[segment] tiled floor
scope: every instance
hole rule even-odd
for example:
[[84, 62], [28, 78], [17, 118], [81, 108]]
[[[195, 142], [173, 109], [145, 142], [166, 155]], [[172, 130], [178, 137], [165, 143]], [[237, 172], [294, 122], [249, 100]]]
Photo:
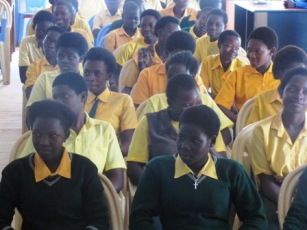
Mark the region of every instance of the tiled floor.
[[9, 156], [12, 147], [16, 140], [21, 134], [22, 105], [22, 84], [20, 83], [18, 69], [18, 49], [13, 54], [11, 65], [11, 85], [0, 85], [0, 172], [2, 172], [3, 168], [8, 164]]

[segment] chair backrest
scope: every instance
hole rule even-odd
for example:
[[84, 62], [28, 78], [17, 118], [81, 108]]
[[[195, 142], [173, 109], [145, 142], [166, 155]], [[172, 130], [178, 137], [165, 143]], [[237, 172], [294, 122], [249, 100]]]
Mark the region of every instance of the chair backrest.
[[95, 47], [104, 47], [104, 38], [107, 34], [108, 33], [111, 26], [111, 24], [107, 25], [100, 30], [97, 36], [95, 43]]
[[299, 178], [301, 175], [303, 171], [307, 166], [307, 165], [304, 165], [297, 168], [288, 174], [285, 178], [280, 189], [278, 201], [278, 219], [281, 227], [282, 226], [283, 226], [284, 221], [292, 202], [292, 199], [296, 190], [299, 180]]
[[133, 60], [131, 58], [122, 68], [119, 75], [118, 86], [119, 92], [123, 92], [122, 91], [124, 87], [123, 83], [125, 75], [126, 76], [127, 76], [126, 73], [128, 70], [129, 65], [132, 61], [133, 63]]
[[27, 131], [18, 138], [13, 147], [11, 151], [10, 157], [9, 160], [10, 162], [18, 158], [18, 157], [28, 140], [31, 135], [31, 131]]
[[239, 112], [237, 117], [236, 126], [236, 131], [235, 135], [239, 135], [237, 134], [243, 129], [248, 118], [253, 107], [255, 100], [255, 98], [250, 98], [252, 99], [247, 100], [242, 107]]
[[94, 22], [95, 15], [91, 17], [88, 21], [88, 23], [92, 31]]
[[108, 178], [104, 175], [100, 173], [99, 172], [99, 177], [102, 184], [104, 188], [104, 195], [106, 203], [108, 207], [110, 217], [111, 227], [110, 229], [122, 230], [124, 229], [123, 222], [123, 218], [121, 209], [120, 198], [113, 185]]
[[245, 170], [247, 174], [251, 177], [251, 165], [250, 158], [249, 154], [251, 153], [250, 146], [251, 142], [252, 132], [254, 128], [258, 123], [258, 122], [251, 124], [242, 129], [238, 134], [233, 144], [232, 149], [231, 158], [243, 164]]

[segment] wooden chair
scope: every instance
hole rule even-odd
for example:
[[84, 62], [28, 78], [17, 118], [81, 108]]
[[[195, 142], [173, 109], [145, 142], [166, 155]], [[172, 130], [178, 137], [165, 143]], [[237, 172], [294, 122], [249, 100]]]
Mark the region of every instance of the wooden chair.
[[[10, 83], [10, 71], [11, 51], [10, 43], [11, 41], [11, 31], [12, 27], [13, 15], [14, 4], [10, 5], [6, 0], [0, 0], [0, 8], [1, 8], [5, 11], [6, 19], [5, 28], [1, 28], [4, 29], [4, 40], [0, 42], [0, 56], [1, 70], [3, 78], [1, 81], [5, 85], [9, 85]], [[0, 17], [2, 18], [4, 14], [2, 12]]]
[[278, 201], [278, 218], [280, 226], [283, 226], [284, 221], [292, 202], [292, 199], [296, 190], [299, 180], [300, 177], [303, 171], [307, 166], [307, 165], [304, 165], [297, 168], [288, 174], [284, 180], [280, 189]]
[[252, 98], [247, 101], [246, 101], [240, 110], [237, 117], [236, 126], [236, 130], [235, 135], [238, 135], [241, 130], [243, 129], [248, 118], [253, 107], [255, 100], [255, 98]]

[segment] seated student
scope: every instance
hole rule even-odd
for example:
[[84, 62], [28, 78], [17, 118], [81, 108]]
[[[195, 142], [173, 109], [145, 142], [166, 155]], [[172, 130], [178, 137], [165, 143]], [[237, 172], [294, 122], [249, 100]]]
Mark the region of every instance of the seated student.
[[[167, 74], [167, 79], [169, 80], [174, 76], [178, 74], [187, 74], [195, 77], [198, 71], [198, 63], [196, 59], [195, 59], [190, 51], [181, 51], [174, 55], [166, 62], [165, 67]], [[208, 106], [214, 110], [217, 114], [220, 120], [221, 124], [221, 132], [225, 145], [227, 145], [233, 140], [230, 133], [229, 128], [232, 128], [233, 124], [224, 114], [219, 108], [208, 94], [200, 93], [200, 96], [202, 103]], [[144, 114], [150, 113], [157, 112], [161, 110], [166, 109], [168, 106], [166, 95], [166, 93], [157, 94], [152, 96], [146, 100], [146, 104], [142, 111], [137, 118], [142, 118]]]
[[238, 58], [238, 53], [241, 46], [241, 38], [239, 34], [235, 31], [231, 30], [225, 30], [219, 35], [218, 42], [219, 54], [211, 55], [205, 58], [202, 62], [201, 68], [200, 75], [207, 90], [211, 89], [210, 95], [214, 98], [218, 93], [226, 80], [228, 75], [235, 70], [240, 67], [244, 66], [248, 64], [244, 62]]
[[[135, 105], [137, 106], [147, 99], [156, 94], [165, 92], [167, 81], [167, 77], [164, 64], [157, 64], [159, 65], [154, 65], [143, 70], [141, 72], [138, 79], [131, 92], [131, 96]], [[175, 31], [167, 39], [165, 48], [170, 57], [176, 53], [180, 51], [189, 51], [193, 53], [195, 49], [195, 41], [192, 36], [188, 33], [184, 31]], [[197, 83], [201, 88], [202, 93], [204, 89], [203, 84], [200, 77], [196, 75], [195, 81], [196, 79]]]
[[302, 0], [285, 0], [284, 3], [285, 8], [296, 8], [307, 9], [307, 5], [306, 1]]
[[[84, 112], [84, 107], [88, 94], [88, 89], [85, 81], [79, 74], [71, 72], [64, 73], [57, 77], [53, 84], [53, 99], [67, 105], [74, 112], [77, 119], [73, 124], [70, 131], [70, 135], [64, 144], [68, 151], [71, 151], [87, 157], [95, 164], [98, 169], [98, 172], [103, 173], [108, 177], [118, 192], [123, 188], [123, 171], [126, 167], [114, 130], [111, 125], [107, 122], [90, 118], [87, 113]], [[23, 156], [27, 155], [33, 151], [33, 144], [29, 139], [21, 154]]]
[[154, 44], [157, 42], [157, 38], [155, 32], [154, 32], [157, 21], [161, 18], [160, 14], [155, 10], [153, 10], [149, 9], [142, 12], [140, 19], [140, 30], [142, 37], [141, 37], [126, 44], [120, 47], [113, 54], [115, 55], [117, 63], [117, 68], [118, 68], [117, 72], [120, 73], [121, 68], [136, 54], [139, 48], [146, 47]]
[[30, 64], [27, 70], [26, 75], [25, 88], [26, 86], [26, 98], [28, 99], [30, 95], [32, 89], [35, 82], [39, 76], [41, 74], [45, 72], [57, 70], [58, 69], [56, 57], [56, 51], [55, 46], [56, 42], [60, 35], [64, 33], [66, 31], [65, 30], [57, 26], [52, 26], [48, 28], [47, 33], [43, 41], [43, 45], [42, 45], [44, 56], [44, 57], [35, 61]]
[[32, 139], [35, 149], [27, 156], [12, 162], [2, 171], [2, 177], [0, 185], [0, 229], [13, 229], [11, 225], [16, 207], [22, 217], [22, 229], [108, 229], [109, 225], [108, 210], [102, 195], [103, 193], [103, 188], [98, 176], [96, 167], [91, 161], [84, 157], [69, 151], [69, 150], [62, 146], [69, 136], [69, 131], [75, 120], [75, 115], [68, 107], [60, 103], [49, 100], [33, 103], [30, 109], [29, 113], [31, 128], [33, 132]]
[[100, 30], [105, 26], [111, 23], [116, 20], [121, 19], [122, 15], [122, 12], [120, 8], [121, 0], [104, 0], [105, 3], [107, 8], [95, 15], [93, 21], [93, 25], [92, 32], [94, 36], [94, 38], [97, 38], [97, 36]]
[[[138, 185], [141, 176], [144, 170], [144, 165], [157, 156], [167, 155], [176, 153], [176, 142], [178, 130], [178, 123], [180, 115], [184, 112], [185, 109], [194, 105], [202, 103], [201, 101], [198, 87], [193, 77], [186, 74], [177, 74], [168, 81], [166, 93], [168, 107], [158, 112], [146, 114], [140, 121], [134, 133], [127, 158], [127, 174], [133, 184]], [[225, 157], [225, 146], [221, 137], [221, 135], [219, 135], [217, 143], [212, 150], [213, 153], [219, 152], [221, 156]]]
[[157, 157], [148, 163], [138, 186], [132, 205], [129, 224], [129, 229], [153, 229], [152, 217], [159, 215], [163, 229], [232, 229], [231, 218], [231, 206], [233, 205], [242, 224], [239, 229], [256, 229], [261, 230], [268, 229], [267, 222], [262, 203], [257, 190], [255, 186], [242, 167], [238, 162], [228, 159], [218, 158], [210, 153], [219, 130], [220, 123], [218, 117], [211, 109], [204, 105], [197, 105], [185, 110], [179, 120], [179, 131], [177, 141], [177, 150], [164, 156]]
[[189, 32], [194, 38], [196, 40], [201, 37], [205, 35], [207, 31], [206, 30], [206, 24], [207, 18], [210, 12], [213, 8], [210, 7], [206, 7], [199, 12], [198, 13], [196, 17], [195, 23], [193, 26], [189, 27], [182, 28], [182, 30]]
[[130, 94], [132, 88], [137, 81], [140, 72], [144, 69], [151, 66], [158, 64], [163, 64], [166, 60], [168, 55], [165, 48], [166, 41], [170, 34], [176, 31], [180, 30], [178, 18], [177, 20], [175, 17], [170, 16], [166, 16], [159, 19], [156, 24], [154, 29], [156, 37], [158, 37], [158, 42], [145, 48], [139, 48], [137, 54], [134, 55], [132, 59], [127, 62], [124, 67], [125, 71], [121, 71], [120, 76], [123, 80], [123, 85], [124, 87], [123, 92]]
[[[199, 2], [199, 6], [200, 10], [199, 12], [201, 11], [205, 8], [215, 8], [220, 9], [222, 8], [222, 4], [221, 0], [201, 0]], [[183, 18], [180, 22], [181, 29], [182, 28], [188, 28], [192, 27], [195, 23], [197, 19], [197, 16], [196, 18], [191, 15]]]
[[52, 84], [55, 78], [62, 73], [69, 72], [74, 72], [79, 73], [79, 66], [83, 58], [88, 50], [88, 46], [86, 41], [84, 37], [78, 33], [70, 32], [68, 33], [63, 33], [58, 39], [56, 43], [56, 56], [57, 62], [59, 69], [54, 71], [42, 73], [38, 78], [35, 83], [32, 90], [28, 101], [27, 106], [31, 106], [33, 102], [42, 100], [52, 98]]
[[[94, 40], [93, 35], [92, 37], [91, 29], [88, 23], [87, 19], [81, 16], [78, 10], [79, 6], [78, 0], [63, 0], [69, 2], [74, 8], [74, 14], [75, 16], [73, 24], [71, 26], [73, 30], [82, 30], [86, 35], [84, 36], [88, 37], [90, 42], [92, 43]], [[52, 6], [47, 8], [43, 10], [45, 10], [51, 13], [53, 13], [54, 7], [60, 0], [49, 0], [49, 2], [51, 5]], [[34, 34], [34, 32], [31, 27], [31, 23], [30, 25], [30, 28], [28, 34], [30, 35]]]
[[75, 32], [79, 33], [85, 38], [87, 42], [89, 47], [93, 47], [92, 39], [90, 37], [86, 32], [86, 31], [82, 29], [74, 28], [72, 26], [75, 20], [76, 15], [76, 11], [71, 3], [65, 0], [61, 0], [56, 3], [53, 8], [53, 13], [55, 17], [56, 21], [56, 25], [63, 28], [64, 29], [68, 32]]
[[195, 9], [188, 7], [188, 0], [174, 0], [174, 6], [167, 8], [164, 9], [160, 11], [161, 16], [173, 16], [180, 20], [189, 15], [191, 15], [196, 18], [197, 12]]
[[274, 30], [268, 27], [259, 27], [250, 33], [248, 40], [247, 51], [247, 56], [250, 62], [250, 64], [237, 69], [230, 74], [217, 95], [215, 101], [224, 113], [235, 123], [237, 116], [237, 112], [231, 110], [232, 105], [234, 104], [238, 112], [246, 101], [262, 92], [277, 88], [279, 84], [279, 80], [275, 80], [272, 73], [272, 58], [278, 46], [278, 37]]
[[89, 94], [85, 106], [85, 110], [89, 115], [91, 117], [109, 122], [113, 127], [118, 137], [122, 152], [125, 157], [127, 154], [128, 150], [134, 130], [137, 124], [137, 120], [134, 106], [132, 100], [129, 95], [120, 93], [112, 92], [105, 86], [115, 71], [116, 67], [116, 63], [115, 58], [112, 53], [105, 49], [96, 47], [98, 48], [93, 48], [88, 51], [83, 60], [84, 76], [89, 88]]
[[279, 92], [283, 102], [283, 110], [275, 115], [260, 121], [253, 131], [251, 145], [251, 161], [254, 174], [257, 175], [260, 181], [260, 190], [265, 206], [269, 222], [273, 229], [278, 229], [277, 210], [277, 204], [280, 187], [283, 180], [289, 172], [302, 165], [307, 163], [307, 158], [306, 154], [307, 148], [307, 125], [306, 121], [307, 97], [307, 68], [298, 67], [287, 72], [285, 76], [281, 79], [281, 83], [279, 87]]
[[123, 12], [122, 16], [123, 20], [123, 26], [108, 33], [105, 38], [104, 45], [105, 48], [112, 52], [117, 48], [127, 43], [140, 37], [141, 36], [140, 31], [138, 27], [140, 22], [140, 14], [141, 14], [139, 6], [134, 2], [128, 2], [124, 4], [123, 8]]
[[[274, 57], [274, 64], [272, 68], [274, 79], [279, 80], [283, 78], [287, 71], [293, 68], [298, 67], [307, 67], [307, 56], [304, 50], [300, 48], [295, 46], [290, 45], [284, 47], [278, 51]], [[259, 121], [276, 114], [283, 109], [282, 101], [277, 88], [272, 90], [264, 92], [255, 97], [255, 102], [253, 107], [247, 120], [246, 125]]]
[[[206, 34], [202, 37], [198, 39], [197, 38], [196, 49], [194, 55], [196, 59], [200, 62], [202, 62], [207, 56], [219, 53], [218, 42], [219, 35], [223, 32], [228, 22], [228, 17], [226, 13], [222, 10], [220, 9], [213, 9], [209, 14], [207, 18], [206, 24], [206, 28], [207, 34]], [[239, 53], [239, 57], [243, 59], [244, 60], [246, 60], [246, 53], [244, 49], [240, 47]]]
[[19, 50], [19, 60], [18, 62], [20, 79], [22, 83], [25, 83], [26, 77], [26, 72], [30, 64], [35, 61], [43, 57], [44, 55], [41, 48], [42, 46], [42, 42], [46, 34], [47, 29], [55, 24], [55, 20], [54, 16], [50, 13], [46, 11], [41, 11], [37, 13], [33, 19], [33, 30], [35, 31], [35, 35], [31, 35], [24, 38], [21, 42]]
[[305, 168], [299, 180], [295, 195], [290, 208], [285, 219], [285, 221], [283, 225], [283, 230], [305, 230], [307, 227], [307, 201], [306, 197], [307, 191], [306, 192], [307, 186], [306, 187], [307, 179], [307, 169]]

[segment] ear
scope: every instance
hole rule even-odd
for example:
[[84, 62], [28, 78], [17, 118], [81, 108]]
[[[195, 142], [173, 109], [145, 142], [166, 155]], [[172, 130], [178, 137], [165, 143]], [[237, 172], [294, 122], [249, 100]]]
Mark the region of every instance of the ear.
[[270, 50], [270, 55], [273, 56], [275, 54], [276, 50], [275, 46], [274, 48], [273, 46]]
[[82, 92], [81, 95], [81, 102], [85, 103], [87, 99], [87, 92]]
[[217, 136], [215, 134], [210, 140], [211, 144], [210, 142], [210, 147], [213, 147], [216, 142], [216, 140]]

